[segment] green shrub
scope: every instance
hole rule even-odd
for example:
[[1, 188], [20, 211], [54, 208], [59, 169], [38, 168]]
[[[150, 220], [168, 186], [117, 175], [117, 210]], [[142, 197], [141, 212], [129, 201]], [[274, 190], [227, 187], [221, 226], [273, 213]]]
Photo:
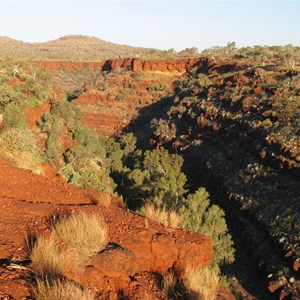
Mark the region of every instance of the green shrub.
[[201, 87], [207, 87], [213, 83], [207, 75], [201, 73], [199, 74], [198, 75], [198, 83], [199, 83]]
[[110, 193], [112, 194], [114, 186], [109, 177], [105, 169], [100, 170], [96, 170], [91, 166], [83, 168], [76, 168], [69, 164], [67, 164], [60, 169], [60, 174], [70, 183], [76, 186], [82, 187]]
[[150, 92], [158, 91], [162, 91], [166, 89], [166, 87], [167, 87], [165, 83], [159, 83], [161, 84], [152, 85], [148, 86], [147, 89]]
[[121, 101], [125, 99], [127, 97], [128, 97], [129, 94], [128, 93], [126, 90], [121, 90], [118, 96], [117, 95], [117, 100]]
[[78, 126], [82, 116], [80, 108], [78, 105], [71, 102], [69, 102], [65, 101], [63, 106], [62, 109], [62, 113], [65, 123], [71, 131]]
[[12, 153], [19, 152], [27, 152], [32, 154], [36, 154], [37, 150], [37, 147], [35, 141], [34, 135], [28, 129], [18, 128], [10, 128], [5, 130], [0, 133], [0, 139], [2, 142], [6, 150]]
[[34, 135], [27, 129], [17, 128], [10, 128], [3, 130], [0, 134], [0, 144], [1, 154], [6, 157], [14, 161], [18, 167], [32, 170], [34, 172], [40, 174], [42, 173], [41, 160], [38, 153]]
[[181, 202], [183, 196], [186, 191], [184, 187], [186, 182], [186, 176], [180, 171], [184, 160], [179, 155], [171, 154], [165, 149], [153, 150], [146, 151], [142, 156], [137, 155], [134, 166], [132, 171], [127, 174], [126, 195], [130, 198], [135, 198], [144, 199], [145, 202], [155, 203], [157, 207], [161, 207], [165, 205], [167, 209], [176, 209], [177, 204]]
[[14, 103], [23, 102], [25, 99], [25, 95], [24, 95], [18, 90], [12, 87], [7, 83], [3, 84], [1, 84], [0, 89], [0, 112], [3, 112], [5, 107], [10, 103], [12, 102]]
[[4, 110], [3, 119], [4, 124], [8, 127], [11, 128], [26, 128], [27, 126], [27, 117], [26, 106], [23, 104], [12, 102], [8, 104], [7, 104]]
[[34, 97], [30, 97], [28, 101], [28, 105], [30, 108], [34, 108], [40, 106], [42, 103], [39, 99], [33, 96]]
[[91, 158], [102, 160], [104, 160], [106, 156], [106, 153], [105, 146], [107, 138], [103, 137], [96, 133], [94, 129], [82, 125], [78, 123], [76, 127], [74, 128], [73, 133], [73, 138], [76, 140], [80, 143], [80, 147], [72, 149], [72, 151], [76, 157], [80, 157], [81, 156], [80, 152], [84, 151], [83, 155], [88, 159]]
[[220, 265], [224, 263], [232, 263], [234, 260], [234, 251], [232, 239], [228, 232], [224, 211], [215, 205], [210, 206], [209, 195], [207, 191], [203, 188], [199, 188], [194, 194], [189, 194], [187, 198], [183, 200], [183, 204], [179, 210], [183, 220], [183, 226], [189, 230], [203, 234], [211, 235], [214, 245], [214, 265]]
[[43, 159], [49, 163], [53, 163], [57, 160], [58, 160], [62, 152], [62, 147], [60, 143], [59, 142], [59, 138], [62, 124], [62, 120], [57, 116], [53, 115], [55, 116], [52, 116], [51, 125], [50, 131], [46, 142], [46, 148], [44, 153], [43, 154]]

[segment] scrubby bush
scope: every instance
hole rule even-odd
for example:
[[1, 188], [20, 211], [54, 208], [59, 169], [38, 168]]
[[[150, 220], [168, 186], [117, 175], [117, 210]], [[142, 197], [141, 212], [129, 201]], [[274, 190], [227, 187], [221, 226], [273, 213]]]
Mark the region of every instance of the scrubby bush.
[[61, 107], [61, 105], [58, 101], [54, 100], [51, 103], [51, 111], [44, 113], [39, 122], [38, 125], [42, 132], [47, 134], [47, 137], [45, 150], [42, 156], [45, 161], [49, 163], [53, 164], [61, 158], [62, 150], [62, 146], [59, 140], [61, 132], [62, 127], [64, 123]]
[[18, 89], [12, 87], [7, 83], [3, 83], [5, 84], [1, 84], [0, 89], [0, 112], [3, 112], [5, 107], [10, 103], [20, 103], [24, 102], [25, 98], [25, 95], [21, 93]]
[[67, 164], [60, 169], [60, 173], [67, 181], [73, 185], [85, 188], [106, 192], [113, 194], [114, 184], [109, 177], [105, 169], [101, 169], [97, 170], [91, 166], [83, 168], [75, 167], [71, 164]]
[[38, 98], [33, 96], [34, 97], [30, 97], [28, 101], [28, 104], [30, 108], [34, 108], [40, 106], [42, 103]]
[[198, 74], [198, 83], [199, 83], [201, 87], [205, 87], [205, 88], [212, 84], [213, 83], [209, 78], [208, 76], [202, 73]]
[[12, 128], [26, 128], [27, 126], [27, 119], [26, 106], [23, 104], [12, 102], [6, 105], [4, 109], [3, 120], [4, 123], [7, 127]]
[[19, 167], [32, 170], [36, 173], [42, 173], [41, 164], [41, 160], [38, 153], [35, 138], [32, 132], [27, 129], [17, 128], [9, 128], [0, 132], [0, 151], [2, 155], [10, 159], [16, 163]]
[[10, 153], [25, 152], [35, 155], [37, 151], [37, 147], [36, 145], [34, 136], [28, 129], [24, 128], [25, 129], [19, 128], [11, 128], [9, 129], [3, 130], [0, 134], [0, 139], [2, 142], [3, 147]]
[[166, 87], [167, 87], [165, 83], [159, 83], [161, 84], [152, 85], [148, 86], [147, 89], [150, 92], [158, 91], [162, 91], [166, 89]]
[[78, 127], [79, 126], [82, 115], [80, 108], [78, 105], [72, 102], [65, 101], [63, 104], [62, 109], [62, 115], [64, 119], [65, 124], [68, 128], [70, 130], [73, 132], [74, 128]]
[[62, 123], [61, 119], [55, 116], [52, 120], [51, 128], [46, 142], [46, 148], [42, 158], [49, 163], [53, 163], [58, 160], [62, 151], [62, 147], [60, 143], [59, 144], [59, 139]]
[[186, 176], [181, 171], [181, 167], [184, 159], [177, 155], [169, 154], [167, 150], [162, 149], [160, 150], [153, 150], [145, 151], [142, 156], [137, 157], [133, 171], [128, 173], [127, 195], [131, 198], [142, 198], [145, 202], [155, 203], [157, 207], [165, 205], [167, 209], [175, 209], [177, 205], [182, 199], [183, 195], [187, 191], [184, 187], [186, 182]]

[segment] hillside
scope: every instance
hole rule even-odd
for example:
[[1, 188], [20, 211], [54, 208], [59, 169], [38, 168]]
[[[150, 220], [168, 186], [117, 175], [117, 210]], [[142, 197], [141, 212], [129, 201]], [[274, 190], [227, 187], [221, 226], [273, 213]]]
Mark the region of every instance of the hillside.
[[[11, 218], [15, 203], [30, 203], [38, 211], [44, 206], [67, 209], [67, 219], [72, 219], [73, 212], [90, 210], [107, 220], [111, 229], [126, 226], [122, 248], [109, 247], [98, 251], [107, 261], [104, 267], [99, 258], [92, 255], [85, 258], [86, 270], [77, 272], [73, 268], [62, 271], [63, 277], [77, 281], [81, 287], [96, 288], [98, 292], [96, 299], [124, 299], [112, 287], [110, 295], [101, 288], [104, 284], [118, 288], [113, 278], [107, 279], [107, 264], [116, 261], [111, 252], [118, 254], [122, 265], [113, 265], [110, 271], [117, 277], [123, 272], [131, 275], [124, 282], [123, 296], [140, 297], [140, 284], [146, 280], [151, 286], [151, 299], [191, 299], [191, 294], [183, 272], [173, 258], [179, 254], [166, 244], [171, 243], [162, 231], [150, 238], [159, 241], [170, 267], [160, 269], [161, 253], [154, 257], [131, 244], [131, 232], [142, 236], [154, 218], [176, 240], [174, 248], [186, 246], [177, 239], [178, 226], [197, 234], [211, 236], [214, 254], [208, 269], [211, 275], [217, 273], [223, 286], [229, 286], [238, 299], [299, 299], [299, 165], [300, 161], [299, 120], [299, 83], [298, 48], [289, 47], [261, 48], [252, 56], [251, 47], [236, 50], [230, 45], [224, 49], [217, 49], [204, 58], [156, 59], [119, 58], [91, 62], [2, 60], [0, 78], [0, 146], [2, 161], [2, 188], [3, 204], [8, 198]], [[144, 227], [136, 232], [129, 213], [114, 227], [114, 219], [119, 219], [109, 208], [107, 217], [105, 210], [110, 198], [119, 206], [128, 208]], [[42, 232], [41, 241], [50, 232], [56, 232], [59, 221], [52, 210], [53, 222], [41, 225]], [[32, 253], [23, 253], [22, 265], [39, 272]], [[146, 269], [131, 269], [133, 253], [149, 263]], [[3, 257], [4, 278], [11, 278], [10, 258]], [[29, 277], [33, 288], [47, 283], [40, 274], [35, 278]], [[61, 253], [68, 250], [66, 243], [55, 235], [55, 243]], [[41, 177], [7, 165], [7, 161], [46, 177]], [[173, 276], [173, 289], [164, 289], [164, 282]], [[23, 184], [31, 188], [21, 197]], [[105, 194], [103, 206], [96, 193]], [[111, 241], [119, 244], [119, 232]], [[99, 271], [104, 281], [98, 285]], [[10, 243], [3, 243], [5, 250], [10, 249]], [[8, 221], [3, 214], [3, 229]], [[62, 194], [61, 204], [55, 193]], [[271, 51], [271, 55], [267, 57], [260, 54]], [[76, 260], [77, 252], [70, 261]], [[124, 250], [123, 244], [131, 246]], [[8, 178], [21, 178], [12, 181]]]
[[[100, 193], [71, 186], [58, 178], [49, 179], [15, 167], [4, 161], [0, 161], [0, 206], [2, 211], [0, 219], [1, 238], [0, 243], [0, 299], [22, 299], [30, 297], [32, 287], [36, 274], [28, 260], [28, 245], [33, 237], [49, 233], [50, 225], [54, 217], [70, 214], [79, 211], [94, 215], [101, 216], [109, 227], [109, 244], [105, 251], [95, 254], [86, 265], [79, 269], [71, 265], [64, 271], [64, 277], [71, 279], [85, 287], [93, 290], [98, 295], [98, 299], [117, 299], [118, 295], [132, 299], [141, 299], [145, 297], [149, 299], [167, 299], [161, 291], [153, 273], [157, 272], [164, 273], [175, 264], [183, 266], [192, 262], [207, 265], [212, 258], [212, 245], [209, 237], [187, 232], [180, 229], [169, 230], [150, 220], [147, 226], [143, 217], [124, 211], [122, 201], [104, 193]], [[222, 295], [231, 295], [227, 290], [220, 289], [219, 300], [224, 299]], [[172, 253], [167, 253], [164, 248], [172, 244]]]
[[[186, 299], [209, 292], [215, 299], [234, 299], [234, 297], [221, 281], [219, 265], [234, 260], [234, 251], [222, 210], [210, 203], [209, 193], [202, 187], [195, 193], [190, 193], [185, 187], [186, 177], [181, 168], [183, 162], [181, 158], [162, 151], [146, 151], [136, 148], [136, 139], [133, 134], [123, 135], [116, 139], [106, 136], [116, 136], [138, 114], [138, 110], [149, 102], [157, 102], [165, 92], [172, 92], [174, 80], [196, 66], [201, 67], [206, 60], [190, 59], [174, 61], [136, 61], [138, 68], [133, 71], [132, 60], [110, 60], [104, 65], [109, 65], [108, 69], [99, 69], [99, 63], [38, 63], [3, 60], [1, 66], [0, 114], [1, 118], [0, 141], [1, 156], [0, 189], [0, 205], [4, 208], [0, 220], [2, 238], [0, 246], [1, 262], [0, 290], [2, 298], [18, 299], [31, 296], [35, 299], [49, 299], [49, 293], [61, 293], [71, 286], [78, 295], [70, 299], [83, 299], [83, 293], [90, 299], [167, 299], [180, 296]], [[120, 199], [122, 186], [118, 180], [134, 180], [138, 185], [139, 169], [132, 171], [127, 163], [143, 165], [142, 175], [149, 177], [145, 186], [130, 184], [128, 188], [141, 196], [146, 191], [148, 200], [143, 202], [126, 199], [126, 204]], [[189, 199], [203, 199], [203, 210], [199, 210], [200, 217], [196, 223], [192, 221]], [[177, 197], [184, 220], [174, 208], [160, 206], [151, 201]], [[163, 176], [160, 166], [153, 169], [152, 160], [157, 160], [167, 170], [168, 176]], [[201, 286], [191, 281], [194, 276], [205, 281]], [[121, 126], [114, 126], [114, 121], [120, 122], [119, 110], [123, 110]], [[64, 299], [68, 296], [55, 295], [53, 299]], [[177, 180], [175, 190], [168, 188], [174, 184], [173, 179]], [[213, 280], [211, 289], [209, 281], [210, 276]], [[124, 211], [125, 206], [133, 211]]]
[[6, 37], [0, 37], [0, 58], [11, 57], [18, 59], [41, 60], [53, 60], [76, 61], [99, 61], [107, 59], [120, 58], [125, 58], [129, 57], [134, 58], [141, 58], [145, 59], [150, 58], [162, 58], [167, 56], [172, 57], [172, 56], [176, 57], [177, 55], [160, 50], [147, 48], [134, 47], [112, 43], [93, 37], [77, 35], [71, 35], [58, 38], [58, 39], [46, 42], [36, 43], [28, 43], [16, 40]]
[[294, 293], [293, 299], [298, 299], [298, 284], [294, 285], [299, 275], [299, 212], [300, 138], [299, 133], [300, 123], [299, 72], [282, 67], [268, 68], [252, 66], [240, 60], [232, 60], [230, 64], [220, 61], [209, 61], [207, 72], [197, 71], [177, 81], [174, 94], [163, 103], [158, 102], [140, 111], [139, 116], [129, 127], [127, 131], [133, 131], [138, 138], [138, 145], [145, 147], [163, 147], [174, 153], [180, 153], [185, 159], [184, 171], [188, 174], [189, 184], [196, 188], [204, 184], [214, 196], [215, 201], [225, 210], [232, 232], [236, 237], [236, 245], [240, 244], [247, 245], [247, 253], [253, 257], [268, 278], [270, 291], [280, 290], [283, 286], [282, 295]]

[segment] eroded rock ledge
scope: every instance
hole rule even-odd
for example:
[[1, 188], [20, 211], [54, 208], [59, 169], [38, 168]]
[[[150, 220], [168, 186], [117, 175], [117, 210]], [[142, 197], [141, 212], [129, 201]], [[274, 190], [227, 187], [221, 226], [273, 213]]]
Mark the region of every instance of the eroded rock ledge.
[[129, 59], [120, 59], [106, 60], [98, 62], [74, 62], [52, 61], [39, 61], [38, 63], [39, 65], [48, 69], [55, 70], [61, 68], [65, 70], [78, 69], [82, 69], [86, 68], [91, 69], [98, 69], [102, 71], [114, 72], [122, 68], [134, 71], [155, 72], [183, 73], [187, 72], [196, 67], [197, 69], [201, 68], [202, 73], [207, 73], [208, 69], [208, 62], [207, 58], [192, 58], [176, 60], [146, 60], [127, 58]]

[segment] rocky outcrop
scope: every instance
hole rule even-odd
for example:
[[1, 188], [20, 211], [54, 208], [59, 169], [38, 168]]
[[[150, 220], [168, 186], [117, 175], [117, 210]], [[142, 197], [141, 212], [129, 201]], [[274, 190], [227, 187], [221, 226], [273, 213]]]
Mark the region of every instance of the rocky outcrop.
[[196, 233], [191, 233], [184, 230], [178, 229], [171, 232], [149, 228], [139, 232], [132, 238], [125, 240], [122, 246], [114, 244], [92, 258], [87, 264], [84, 272], [88, 281], [92, 282], [93, 278], [97, 281], [99, 275], [113, 277], [125, 277], [143, 272], [153, 272], [164, 273], [171, 268], [182, 269], [188, 265], [196, 265], [202, 267], [207, 266], [211, 261], [213, 255], [212, 250], [212, 242], [210, 238], [206, 236], [202, 236]]
[[173, 60], [149, 60], [133, 59], [129, 58], [127, 59], [117, 59], [109, 60], [98, 62], [74, 62], [52, 61], [39, 61], [38, 64], [43, 67], [53, 70], [57, 70], [61, 68], [65, 70], [78, 69], [98, 69], [104, 71], [114, 72], [120, 69], [126, 69], [134, 71], [154, 72], [177, 73], [184, 73], [189, 71], [194, 68], [200, 69], [201, 72], [206, 73], [208, 72], [208, 62], [206, 58], [193, 58]]

